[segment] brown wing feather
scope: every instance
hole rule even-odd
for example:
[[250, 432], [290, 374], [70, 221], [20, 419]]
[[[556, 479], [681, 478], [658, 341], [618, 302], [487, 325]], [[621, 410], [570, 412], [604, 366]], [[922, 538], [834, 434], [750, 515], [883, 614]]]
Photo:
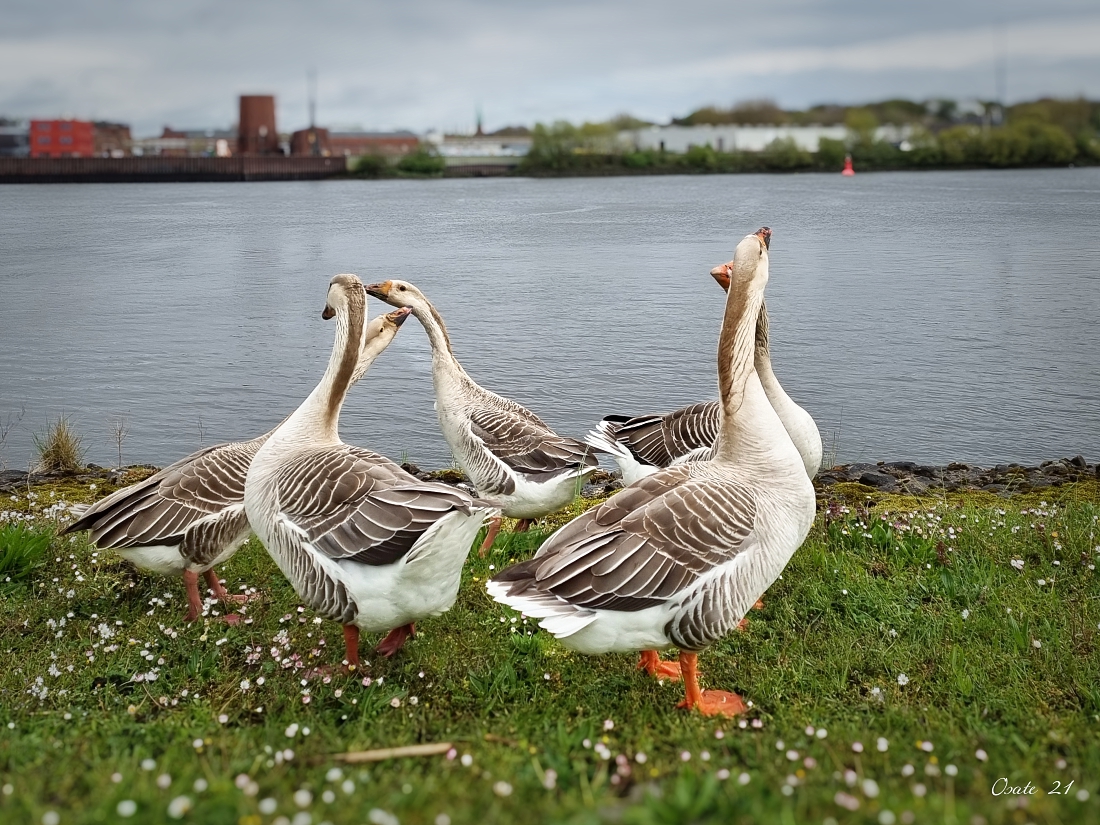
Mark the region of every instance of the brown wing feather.
[[433, 524], [449, 512], [457, 511], [469, 514], [475, 500], [460, 490], [446, 485], [420, 481], [378, 454], [349, 445], [342, 445], [337, 449], [329, 448], [303, 454], [280, 470], [279, 489], [295, 491], [292, 498], [282, 498], [278, 508], [306, 534], [312, 545], [320, 552], [334, 559], [346, 559], [369, 565], [389, 565], [404, 556]]
[[249, 464], [265, 437], [251, 441], [216, 445], [193, 453], [141, 482], [118, 491], [96, 503], [63, 532], [90, 530], [92, 542], [104, 549], [177, 544], [191, 525], [214, 514], [242, 504], [244, 480]]
[[686, 588], [704, 572], [735, 557], [754, 528], [756, 510], [752, 490], [734, 479], [694, 478], [690, 467], [678, 466], [649, 476], [569, 523], [547, 541], [533, 559], [504, 570], [493, 581], [511, 582], [513, 594], [533, 590], [550, 593], [577, 607], [632, 611], [658, 604]]
[[718, 433], [719, 415], [717, 402], [700, 402], [663, 415], [640, 416], [621, 420], [614, 418], [604, 419], [611, 423], [615, 440], [622, 444], [640, 461], [655, 467], [667, 467], [675, 460], [696, 449], [713, 445]]
[[598, 465], [598, 461], [589, 445], [572, 438], [558, 435], [544, 425], [519, 416], [507, 410], [485, 410], [474, 411], [470, 416], [472, 434], [483, 442], [489, 451], [515, 471], [537, 479], [548, 478], [571, 471]]

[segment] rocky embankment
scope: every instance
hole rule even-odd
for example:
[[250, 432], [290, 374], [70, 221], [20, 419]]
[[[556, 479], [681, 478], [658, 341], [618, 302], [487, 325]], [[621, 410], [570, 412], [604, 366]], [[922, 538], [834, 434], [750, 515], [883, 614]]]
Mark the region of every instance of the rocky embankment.
[[[987, 468], [958, 463], [942, 466], [903, 461], [838, 465], [820, 472], [815, 479], [815, 486], [822, 494], [836, 484], [859, 484], [876, 491], [917, 495], [941, 492], [982, 491], [1005, 495], [1060, 486], [1067, 483], [1100, 478], [1100, 464], [1091, 464], [1080, 456], [1046, 461], [1037, 466], [1026, 466], [1014, 463]], [[116, 486], [136, 482], [157, 470], [153, 465], [135, 465], [115, 471], [92, 464], [77, 474], [53, 473], [31, 474], [16, 470], [0, 471], [0, 493], [7, 493], [30, 486], [51, 483], [93, 484], [101, 481]], [[617, 474], [598, 469], [584, 489], [584, 494], [591, 497], [609, 494], [623, 487]], [[402, 468], [421, 479], [468, 485], [466, 477], [458, 470], [423, 471], [415, 465], [405, 463]]]
[[839, 483], [857, 483], [879, 491], [919, 495], [927, 493], [983, 490], [991, 493], [1008, 494], [1044, 489], [1091, 478], [1100, 478], [1100, 465], [1088, 463], [1079, 455], [1073, 458], [1046, 461], [1037, 466], [1025, 466], [1014, 463], [985, 468], [961, 463], [952, 463], [945, 466], [927, 465], [904, 461], [840, 465], [819, 472], [814, 485], [821, 491]]

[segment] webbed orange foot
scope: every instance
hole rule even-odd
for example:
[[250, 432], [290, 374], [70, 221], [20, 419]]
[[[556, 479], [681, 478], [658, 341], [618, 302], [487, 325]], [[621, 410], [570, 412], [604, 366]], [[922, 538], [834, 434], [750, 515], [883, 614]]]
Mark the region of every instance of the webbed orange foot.
[[682, 679], [681, 666], [678, 662], [661, 660], [657, 651], [653, 650], [642, 651], [637, 668], [646, 671], [649, 676], [660, 679], [667, 679], [671, 681], [678, 681]]
[[686, 698], [676, 706], [682, 709], [689, 709], [693, 707], [706, 716], [717, 715], [732, 717], [745, 713], [748, 709], [742, 697], [735, 693], [718, 690], [701, 690], [693, 703], [689, 704], [690, 700]]

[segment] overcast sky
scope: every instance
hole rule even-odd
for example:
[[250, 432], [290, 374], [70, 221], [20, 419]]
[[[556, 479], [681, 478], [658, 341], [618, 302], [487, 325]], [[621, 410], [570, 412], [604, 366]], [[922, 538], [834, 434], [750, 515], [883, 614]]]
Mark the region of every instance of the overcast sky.
[[253, 0], [5, 0], [0, 17], [0, 114], [10, 116], [75, 117], [128, 121], [138, 137], [156, 133], [167, 123], [177, 128], [225, 127], [234, 123], [240, 93], [275, 93], [280, 130], [300, 128], [308, 123], [306, 75], [311, 66], [318, 72], [318, 123], [338, 127], [471, 130], [479, 106], [488, 128], [558, 119], [601, 120], [625, 111], [660, 123], [704, 105], [770, 97], [788, 109], [826, 102], [856, 103], [891, 97], [994, 98], [996, 55], [1004, 54], [1009, 102], [1043, 95], [1100, 97], [1100, 4], [1095, 0], [924, 0], [900, 3], [887, 0], [527, 0], [407, 0], [400, 2]]

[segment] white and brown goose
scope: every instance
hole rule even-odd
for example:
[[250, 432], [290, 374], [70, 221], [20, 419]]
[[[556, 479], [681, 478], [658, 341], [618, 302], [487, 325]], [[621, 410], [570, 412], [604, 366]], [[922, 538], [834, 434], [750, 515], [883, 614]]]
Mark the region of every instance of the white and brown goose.
[[[255, 454], [275, 430], [248, 441], [227, 443], [206, 447], [180, 460], [140, 482], [117, 491], [92, 505], [61, 534], [90, 530], [90, 540], [98, 549], [110, 549], [144, 571], [167, 576], [183, 576], [189, 605], [183, 621], [193, 621], [201, 616], [204, 606], [198, 583], [201, 574], [215, 599], [235, 605], [247, 601], [245, 594], [228, 594], [213, 569], [226, 561], [246, 542], [252, 531], [244, 507], [244, 479]], [[380, 315], [368, 324], [363, 354], [352, 378], [353, 383], [363, 376], [378, 353], [366, 349], [387, 325], [395, 330], [393, 319]], [[229, 613], [223, 619], [234, 625], [240, 617]]]
[[367, 297], [362, 284], [355, 275], [337, 275], [331, 282], [322, 318], [337, 318], [336, 338], [329, 364], [318, 386], [294, 413], [274, 431], [253, 459], [246, 478], [244, 504], [254, 530], [302, 600], [322, 616], [343, 624], [348, 667], [359, 666], [359, 633], [390, 631], [376, 650], [392, 656], [413, 633], [415, 621], [447, 611], [456, 599], [463, 565], [483, 521], [499, 512], [495, 506], [447, 485], [419, 480], [382, 455], [342, 442], [337, 431], [341, 408], [363, 350], [375, 356], [387, 345], [410, 310], [400, 309], [388, 316], [394, 323], [363, 348]]
[[[765, 393], [753, 364], [754, 332], [768, 277], [768, 251], [763, 237], [753, 233], [737, 245], [718, 348], [720, 423], [714, 459], [666, 468], [644, 478], [561, 528], [544, 543], [534, 558], [503, 570], [486, 585], [494, 599], [532, 616], [569, 648], [588, 654], [680, 648], [679, 667], [685, 681], [684, 707], [695, 707], [706, 714], [737, 714], [745, 709], [737, 694], [699, 690], [696, 666], [698, 653], [734, 629], [747, 611], [781, 572], [807, 535], [814, 517], [815, 495], [800, 456]], [[647, 669], [659, 667], [652, 652], [642, 656]]]
[[[713, 401], [696, 403], [668, 413], [632, 417], [619, 415], [606, 416], [586, 438], [586, 442], [596, 449], [609, 453], [619, 466], [625, 486], [662, 468], [685, 462], [711, 459], [719, 428], [719, 402]], [[818, 427], [809, 413], [793, 401], [776, 378], [772, 365], [769, 342], [769, 324], [766, 306], [762, 306], [755, 330], [755, 367], [764, 390], [803, 459], [807, 475], [812, 479], [820, 469], [822, 457], [822, 443]], [[732, 261], [711, 269], [711, 274], [724, 290], [728, 290]], [[770, 243], [771, 229], [760, 229], [766, 243]]]
[[[482, 388], [469, 376], [455, 357], [445, 323], [437, 310], [417, 287], [405, 281], [392, 280], [367, 286], [367, 293], [392, 305], [409, 308], [423, 326], [431, 344], [436, 410], [443, 435], [453, 454], [480, 496], [489, 496], [501, 503], [503, 515], [520, 520], [516, 532], [526, 530], [533, 521], [572, 503], [582, 482], [598, 468], [598, 461], [592, 449], [577, 439], [557, 434], [535, 414], [518, 403]], [[501, 527], [499, 518], [492, 523], [480, 550], [484, 556]]]

